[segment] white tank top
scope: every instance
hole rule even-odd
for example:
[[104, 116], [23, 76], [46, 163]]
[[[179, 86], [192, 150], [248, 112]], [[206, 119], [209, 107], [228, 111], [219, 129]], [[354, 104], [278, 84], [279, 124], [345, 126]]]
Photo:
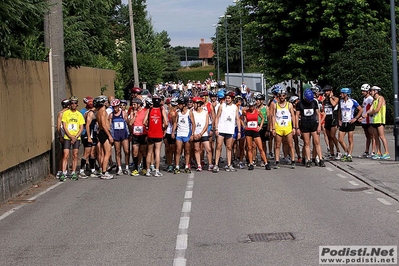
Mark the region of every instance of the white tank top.
[[[196, 111], [193, 112], [195, 124], [196, 124], [195, 129], [195, 133], [193, 134], [200, 134], [204, 128], [206, 124], [206, 118], [207, 112], [206, 110], [202, 110], [200, 113]], [[208, 136], [208, 134], [207, 129], [204, 134], [201, 136]]]
[[222, 103], [222, 110], [218, 123], [218, 129], [219, 133], [232, 134], [234, 134], [236, 122], [236, 116], [237, 108], [236, 104], [226, 105], [226, 103]]
[[180, 112], [178, 112], [177, 129], [177, 136], [180, 137], [188, 137], [191, 131], [191, 125], [192, 121], [189, 118], [189, 109], [188, 111], [187, 109], [185, 114], [183, 114]]

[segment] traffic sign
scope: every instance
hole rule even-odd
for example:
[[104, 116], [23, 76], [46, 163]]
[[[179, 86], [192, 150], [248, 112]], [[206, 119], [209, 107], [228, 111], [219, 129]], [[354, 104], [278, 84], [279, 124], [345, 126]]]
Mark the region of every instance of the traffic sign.
[[210, 71], [209, 76], [213, 76], [213, 72], [211, 72]]

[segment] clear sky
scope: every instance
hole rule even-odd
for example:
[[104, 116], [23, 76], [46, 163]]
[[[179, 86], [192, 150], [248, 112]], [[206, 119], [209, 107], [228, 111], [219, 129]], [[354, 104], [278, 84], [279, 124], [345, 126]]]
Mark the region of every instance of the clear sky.
[[[219, 17], [223, 15], [229, 5], [234, 5], [233, 0], [147, 0], [147, 13], [151, 16], [154, 27], [157, 32], [166, 30], [171, 40], [170, 44], [173, 46], [177, 46], [198, 47], [201, 39], [204, 38], [206, 42], [211, 42], [210, 38], [214, 36], [215, 32], [213, 25], [219, 21]], [[123, 3], [127, 4], [129, 0], [123, 0]]]

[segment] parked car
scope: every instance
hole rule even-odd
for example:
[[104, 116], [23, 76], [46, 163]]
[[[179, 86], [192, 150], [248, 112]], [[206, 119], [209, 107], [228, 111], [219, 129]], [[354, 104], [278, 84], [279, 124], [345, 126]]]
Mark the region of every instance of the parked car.
[[144, 101], [147, 97], [149, 97], [151, 98], [152, 97], [150, 91], [148, 89], [144, 89], [142, 92], [142, 94], [141, 94]]

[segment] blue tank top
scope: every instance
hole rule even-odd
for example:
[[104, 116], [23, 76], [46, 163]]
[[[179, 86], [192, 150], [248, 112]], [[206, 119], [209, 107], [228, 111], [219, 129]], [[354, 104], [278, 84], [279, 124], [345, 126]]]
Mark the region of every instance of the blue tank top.
[[125, 131], [129, 132], [128, 129], [125, 119], [123, 117], [123, 112], [121, 111], [119, 115], [117, 115], [113, 114], [111, 124], [111, 132], [121, 131]]

